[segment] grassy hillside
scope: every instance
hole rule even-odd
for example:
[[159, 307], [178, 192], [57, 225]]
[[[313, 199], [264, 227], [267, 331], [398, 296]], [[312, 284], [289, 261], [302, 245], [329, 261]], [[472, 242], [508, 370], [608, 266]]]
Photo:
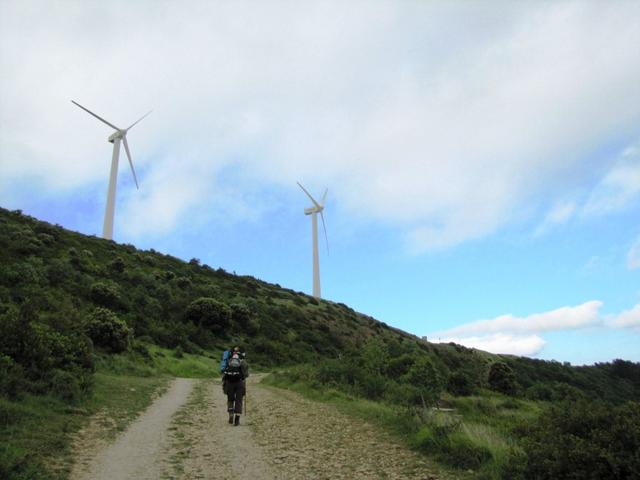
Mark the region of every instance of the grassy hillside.
[[[583, 406], [586, 412], [602, 412], [601, 417], [582, 416], [595, 422], [623, 423], [638, 435], [626, 441], [624, 450], [640, 445], [638, 403], [627, 403], [640, 398], [640, 365], [622, 360], [586, 367], [507, 356], [498, 356], [452, 344], [432, 344], [354, 311], [346, 305], [322, 300], [250, 277], [234, 275], [192, 259], [188, 262], [159, 253], [75, 233], [15, 212], [0, 209], [0, 440], [0, 476], [30, 478], [35, 446], [19, 436], [40, 416], [58, 412], [65, 418], [67, 408], [83, 408], [90, 412], [100, 407], [92, 403], [109, 375], [131, 378], [160, 378], [164, 375], [212, 375], [221, 349], [239, 343], [247, 351], [252, 364], [282, 371], [271, 381], [309, 392], [327, 393], [352, 405], [370, 405], [361, 410], [389, 420], [413, 446], [456, 468], [469, 469], [486, 478], [520, 478], [535, 471], [538, 478], [571, 478], [541, 474], [533, 462], [545, 443], [535, 426], [553, 429], [569, 401]], [[607, 478], [623, 478], [632, 460], [616, 460], [618, 474]], [[65, 449], [64, 435], [60, 445], [45, 448], [54, 452]], [[40, 405], [32, 410], [20, 409], [31, 402]], [[432, 405], [453, 409], [434, 413]], [[588, 408], [607, 401], [605, 410]], [[591, 448], [594, 435], [588, 433], [585, 441]], [[611, 458], [604, 447], [598, 447], [602, 457]], [[71, 421], [67, 428], [70, 432], [80, 423]]]

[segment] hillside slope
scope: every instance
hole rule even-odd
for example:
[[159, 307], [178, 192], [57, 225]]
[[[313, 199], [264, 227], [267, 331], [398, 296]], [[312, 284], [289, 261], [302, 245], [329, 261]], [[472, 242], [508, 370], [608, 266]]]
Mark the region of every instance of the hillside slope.
[[[247, 276], [239, 276], [203, 264], [195, 258], [186, 262], [171, 256], [76, 233], [22, 214], [0, 209], [0, 444], [0, 474], [29, 471], [27, 458], [40, 446], [27, 435], [30, 423], [39, 417], [20, 401], [24, 397], [46, 410], [55, 398], [65, 426], [66, 404], [70, 409], [92, 393], [96, 369], [152, 375], [167, 356], [157, 346], [171, 348], [176, 359], [193, 352], [196, 364], [214, 365], [222, 349], [237, 343], [248, 352], [252, 365], [280, 370], [273, 383], [307, 391], [328, 392], [356, 406], [360, 400], [377, 402], [371, 413], [377, 420], [387, 418], [413, 446], [453, 467], [482, 470], [484, 478], [518, 478], [536, 466], [526, 463], [549, 444], [544, 437], [555, 428], [567, 428], [572, 436], [574, 425], [560, 424], [578, 401], [577, 433], [586, 435], [583, 445], [616, 445], [596, 429], [596, 434], [579, 423], [588, 417], [597, 425], [620, 422], [620, 432], [640, 430], [640, 405], [626, 402], [640, 399], [640, 364], [619, 360], [587, 367], [487, 353], [452, 344], [433, 344], [357, 312], [343, 304], [322, 300]], [[606, 455], [633, 452], [640, 433]], [[534, 446], [537, 420], [549, 410], [551, 415]], [[433, 406], [454, 408], [458, 413], [451, 414], [430, 411]], [[44, 438], [57, 453], [66, 442]], [[625, 458], [616, 462], [627, 468], [633, 461]], [[554, 406], [570, 401], [557, 412]], [[573, 468], [589, 466], [585, 460]], [[615, 467], [603, 460], [609, 470]]]
[[37, 391], [51, 387], [51, 370], [70, 371], [76, 375], [93, 369], [91, 354], [94, 347], [109, 353], [126, 350], [134, 338], [185, 351], [220, 350], [232, 344], [241, 344], [251, 355], [253, 362], [264, 366], [293, 364], [360, 354], [371, 339], [381, 342], [384, 352], [376, 352], [390, 362], [390, 375], [406, 374], [406, 367], [415, 352], [426, 353], [435, 364], [452, 393], [472, 392], [488, 385], [489, 366], [499, 360], [506, 362], [516, 373], [517, 388], [522, 392], [528, 391], [533, 398], [552, 399], [565, 396], [573, 389], [614, 401], [622, 401], [640, 397], [640, 370], [636, 364], [620, 361], [616, 363], [577, 368], [564, 364], [489, 354], [452, 344], [432, 344], [355, 311], [343, 304], [322, 300], [247, 276], [239, 276], [202, 264], [196, 258], [188, 262], [152, 250], [142, 251], [134, 247], [69, 231], [25, 215], [0, 208], [0, 314], [3, 318], [0, 345], [6, 367], [13, 362], [21, 365], [26, 379]]

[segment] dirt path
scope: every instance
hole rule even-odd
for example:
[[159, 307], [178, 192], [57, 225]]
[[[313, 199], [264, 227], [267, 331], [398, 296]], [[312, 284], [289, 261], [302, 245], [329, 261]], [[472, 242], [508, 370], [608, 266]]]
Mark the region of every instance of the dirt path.
[[388, 434], [362, 420], [340, 413], [333, 406], [308, 400], [292, 392], [259, 385], [257, 377], [249, 378], [247, 414], [242, 416], [240, 426], [229, 425], [227, 421], [226, 400], [217, 381], [206, 380], [194, 381], [178, 379], [164, 396], [159, 399], [111, 446], [95, 457], [78, 475], [72, 476], [72, 480], [99, 479], [192, 479], [209, 480], [227, 478], [240, 480], [357, 479], [397, 479], [448, 480], [452, 477], [434, 474], [426, 459], [404, 447]]
[[189, 379], [176, 379], [164, 395], [159, 398], [111, 445], [103, 449], [96, 455], [84, 461], [77, 461], [70, 476], [71, 480], [158, 479], [164, 468], [161, 461], [165, 451], [170, 447], [168, 429], [173, 415], [186, 401], [195, 382]]
[[333, 406], [307, 400], [295, 393], [259, 385], [255, 377], [251, 377], [248, 387], [248, 411], [239, 428], [227, 424], [226, 403], [219, 384], [210, 381], [200, 383], [195, 389], [188, 403], [174, 419], [173, 430], [172, 468], [165, 472], [164, 479], [196, 479], [209, 480], [232, 477], [243, 480], [330, 479], [405, 479], [444, 480], [451, 477], [436, 476], [426, 459], [401, 445], [387, 433], [363, 421], [338, 412]]

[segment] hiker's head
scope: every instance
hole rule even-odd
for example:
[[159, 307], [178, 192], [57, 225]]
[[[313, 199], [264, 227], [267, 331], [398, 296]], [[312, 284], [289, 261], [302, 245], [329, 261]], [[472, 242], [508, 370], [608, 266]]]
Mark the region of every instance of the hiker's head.
[[233, 352], [236, 353], [240, 353], [240, 347], [237, 346], [233, 348]]

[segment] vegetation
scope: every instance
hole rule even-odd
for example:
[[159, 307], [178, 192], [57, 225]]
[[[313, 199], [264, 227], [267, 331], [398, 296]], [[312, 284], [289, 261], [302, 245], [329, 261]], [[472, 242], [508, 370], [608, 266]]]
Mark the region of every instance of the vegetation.
[[[488, 479], [551, 478], [633, 478], [638, 476], [640, 364], [619, 360], [587, 367], [509, 356], [498, 356], [452, 344], [433, 344], [388, 326], [339, 303], [323, 301], [246, 276], [238, 276], [205, 265], [195, 258], [187, 262], [170, 256], [71, 232], [19, 213], [0, 210], [0, 478], [49, 478], [42, 463], [66, 451], [68, 436], [53, 433], [75, 431], [90, 414], [111, 403], [108, 385], [129, 385], [136, 393], [127, 411], [137, 412], [166, 376], [211, 376], [222, 348], [239, 343], [249, 352], [252, 364], [281, 370], [270, 381], [342, 404], [396, 431], [412, 446], [448, 466]], [[25, 433], [39, 424], [46, 425], [33, 437]]]

